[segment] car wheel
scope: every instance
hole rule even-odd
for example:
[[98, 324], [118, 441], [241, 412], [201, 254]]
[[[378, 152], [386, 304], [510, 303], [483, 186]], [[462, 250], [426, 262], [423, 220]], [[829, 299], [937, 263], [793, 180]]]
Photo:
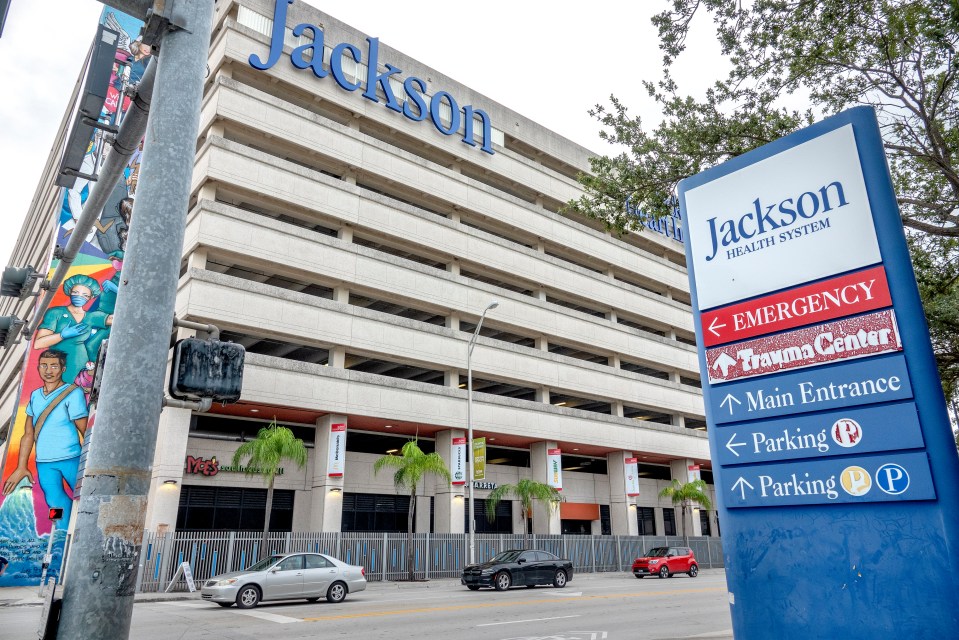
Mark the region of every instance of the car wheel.
[[499, 573], [494, 576], [494, 586], [496, 590], [501, 591], [507, 590], [511, 585], [511, 577], [509, 573], [504, 571]]
[[345, 598], [347, 593], [347, 589], [345, 584], [341, 582], [334, 582], [329, 588], [326, 597], [329, 603], [337, 603], [342, 602]]
[[321, 598], [317, 597], [309, 597], [311, 598], [306, 598], [307, 602], [312, 603], [318, 602], [317, 601]]
[[554, 575], [553, 582], [553, 586], [556, 588], [562, 588], [566, 586], [567, 580], [567, 574], [562, 570], [557, 570]]
[[236, 600], [237, 607], [241, 609], [249, 609], [253, 608], [259, 603], [261, 596], [259, 588], [254, 585], [248, 585], [241, 588], [237, 595]]
[[467, 588], [472, 591], [480, 590], [479, 589], [480, 587], [476, 585], [467, 585]]
[[227, 608], [232, 606], [234, 604], [231, 602], [218, 602], [217, 604], [222, 607]]
[[670, 573], [668, 567], [669, 566], [663, 565], [658, 572], [659, 578], [663, 579], [668, 578], [670, 577]]
[[694, 578], [698, 576], [698, 565], [694, 564], [690, 566], [688, 573], [690, 577]]

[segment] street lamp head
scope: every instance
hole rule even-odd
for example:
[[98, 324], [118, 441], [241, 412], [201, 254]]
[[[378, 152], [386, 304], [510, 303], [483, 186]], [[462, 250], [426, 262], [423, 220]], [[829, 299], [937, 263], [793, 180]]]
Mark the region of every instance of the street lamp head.
[[486, 311], [494, 309], [499, 306], [499, 302], [496, 300], [494, 300], [487, 306]]

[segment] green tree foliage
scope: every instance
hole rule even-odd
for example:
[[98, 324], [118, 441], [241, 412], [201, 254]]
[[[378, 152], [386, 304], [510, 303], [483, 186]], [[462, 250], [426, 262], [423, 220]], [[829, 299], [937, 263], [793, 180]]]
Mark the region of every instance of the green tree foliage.
[[[927, 255], [915, 264], [924, 285], [926, 309], [934, 330], [957, 324], [956, 283], [952, 276], [959, 256], [954, 239], [959, 237], [959, 0], [669, 0], [668, 8], [653, 18], [664, 54], [662, 76], [640, 80], [662, 112], [663, 121], [650, 129], [613, 95], [608, 106], [598, 105], [590, 112], [603, 126], [601, 137], [616, 148], [616, 153], [591, 160], [592, 174], [580, 177], [586, 193], [566, 208], [599, 220], [619, 234], [642, 229], [642, 222], [625, 210], [626, 199], [657, 218], [671, 213], [678, 181], [774, 140], [820, 118], [860, 104], [876, 108], [904, 226]], [[670, 73], [697, 20], [710, 20], [730, 70], [727, 77], [718, 79], [701, 100], [684, 94]], [[944, 332], [934, 337], [947, 388], [955, 388], [954, 362], [959, 356], [954, 340]], [[801, 101], [809, 107], [798, 111], [783, 106]]]
[[301, 468], [307, 463], [307, 452], [303, 441], [295, 436], [288, 427], [278, 426], [275, 419], [268, 426], [260, 429], [255, 439], [245, 442], [235, 451], [232, 461], [233, 466], [241, 466], [245, 463], [247, 476], [262, 476], [268, 487], [263, 532], [259, 551], [265, 555], [267, 551], [267, 543], [273, 499], [275, 478], [283, 461], [289, 461]]
[[499, 502], [507, 498], [514, 498], [520, 502], [523, 520], [523, 530], [528, 539], [529, 531], [527, 520], [532, 510], [534, 501], [541, 501], [545, 506], [548, 513], [552, 513], [563, 499], [561, 493], [553, 487], [545, 483], [529, 479], [521, 479], [515, 484], [501, 484], [491, 491], [486, 500], [486, 515], [491, 522], [495, 519], [496, 509]]
[[686, 527], [686, 514], [693, 504], [697, 504], [708, 511], [712, 507], [711, 502], [707, 494], [707, 485], [705, 481], [698, 479], [683, 484], [678, 479], [673, 479], [671, 484], [660, 491], [659, 496], [672, 499], [673, 504], [681, 507], [684, 544], [688, 545], [688, 537]]
[[378, 474], [383, 468], [390, 468], [395, 469], [393, 479], [395, 487], [399, 490], [408, 492], [410, 496], [410, 502], [408, 514], [408, 532], [407, 559], [408, 581], [414, 581], [414, 552], [413, 537], [416, 494], [419, 485], [425, 475], [434, 475], [439, 476], [449, 482], [451, 478], [448, 468], [440, 455], [434, 452], [427, 454], [422, 451], [416, 440], [410, 440], [404, 444], [399, 455], [389, 454], [375, 461], [374, 466], [374, 473]]

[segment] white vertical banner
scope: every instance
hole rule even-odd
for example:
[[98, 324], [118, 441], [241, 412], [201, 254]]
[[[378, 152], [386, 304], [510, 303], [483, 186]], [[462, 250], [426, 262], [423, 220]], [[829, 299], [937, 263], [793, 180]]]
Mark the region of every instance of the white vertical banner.
[[626, 458], [625, 463], [624, 475], [625, 481], [625, 492], [628, 497], [634, 497], [640, 494], [639, 486], [638, 465], [638, 458]]
[[331, 433], [329, 449], [328, 468], [328, 477], [341, 477], [344, 475], [345, 463], [345, 457], [346, 435], [347, 425], [344, 423], [331, 424]]
[[451, 449], [451, 459], [450, 469], [452, 481], [451, 485], [464, 485], [466, 482], [466, 449], [467, 439], [463, 437], [452, 438]]
[[547, 484], [560, 492], [562, 489], [562, 473], [561, 450], [557, 449], [548, 449], [547, 454], [547, 476], [548, 474]]
[[691, 482], [701, 479], [700, 464], [688, 465], [688, 481]]

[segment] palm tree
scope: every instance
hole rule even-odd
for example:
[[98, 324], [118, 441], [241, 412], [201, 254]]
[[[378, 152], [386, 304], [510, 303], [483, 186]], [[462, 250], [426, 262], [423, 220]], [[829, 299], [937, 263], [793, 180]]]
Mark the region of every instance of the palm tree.
[[390, 454], [380, 458], [374, 464], [373, 468], [376, 475], [384, 467], [396, 468], [393, 479], [395, 487], [399, 490], [405, 490], [409, 492], [410, 498], [408, 517], [407, 565], [408, 571], [408, 580], [412, 582], [414, 578], [414, 560], [413, 537], [415, 505], [417, 488], [424, 475], [431, 474], [445, 478], [448, 483], [451, 478], [447, 465], [439, 454], [435, 453], [426, 454], [422, 450], [415, 439], [404, 444], [399, 455]]
[[262, 552], [266, 551], [272, 507], [275, 477], [283, 460], [288, 460], [303, 468], [307, 460], [307, 451], [302, 440], [296, 437], [288, 427], [278, 426], [275, 419], [268, 426], [260, 429], [255, 439], [243, 443], [234, 453], [232, 461], [233, 467], [241, 466], [243, 459], [246, 459], [246, 476], [262, 475], [268, 486], [264, 526], [260, 548]]
[[674, 505], [681, 505], [682, 511], [682, 525], [684, 544], [688, 547], [688, 538], [685, 523], [685, 518], [687, 510], [693, 503], [697, 503], [708, 511], [712, 505], [706, 492], [708, 487], [705, 481], [698, 479], [682, 484], [678, 479], [673, 479], [671, 484], [660, 491], [659, 497], [670, 497]]
[[501, 484], [491, 491], [486, 500], [486, 511], [489, 521], [494, 521], [497, 504], [502, 500], [508, 497], [514, 497], [520, 502], [523, 520], [523, 530], [527, 540], [527, 547], [529, 538], [527, 520], [535, 499], [544, 503], [549, 514], [553, 512], [563, 497], [557, 489], [545, 483], [529, 479], [521, 479], [515, 484]]

